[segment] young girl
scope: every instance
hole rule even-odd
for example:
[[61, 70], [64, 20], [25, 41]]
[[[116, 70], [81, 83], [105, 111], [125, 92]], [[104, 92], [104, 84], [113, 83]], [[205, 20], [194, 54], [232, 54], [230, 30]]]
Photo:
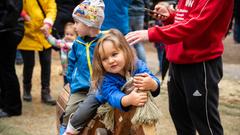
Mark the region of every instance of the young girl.
[[76, 39], [77, 35], [77, 34], [74, 28], [74, 23], [70, 22], [68, 22], [65, 26], [64, 31], [64, 35], [63, 39], [57, 39], [48, 33], [44, 33], [49, 43], [54, 46], [60, 48], [61, 52], [60, 53], [62, 67], [63, 71], [64, 81], [64, 85], [67, 84], [66, 74], [68, 62], [67, 62], [69, 50], [72, 48], [73, 42]]
[[[150, 72], [145, 63], [139, 60], [136, 60], [135, 56], [132, 50], [126, 41], [123, 35], [117, 30], [112, 29], [102, 37], [99, 41], [96, 47], [94, 52], [93, 67], [92, 84], [91, 85], [93, 89], [98, 90], [95, 94], [91, 93], [85, 100], [84, 102], [79, 104], [77, 111], [73, 114], [68, 124], [65, 134], [76, 134], [80, 132], [86, 125], [96, 113], [98, 107], [103, 103], [107, 101], [112, 107], [117, 108], [124, 111], [127, 111], [131, 105], [136, 106], [142, 106], [146, 103], [147, 99], [147, 90], [150, 90], [153, 96], [157, 96], [160, 91], [160, 83], [158, 79]], [[121, 91], [121, 87], [125, 84], [129, 76], [134, 76], [134, 86], [137, 88], [127, 95]]]

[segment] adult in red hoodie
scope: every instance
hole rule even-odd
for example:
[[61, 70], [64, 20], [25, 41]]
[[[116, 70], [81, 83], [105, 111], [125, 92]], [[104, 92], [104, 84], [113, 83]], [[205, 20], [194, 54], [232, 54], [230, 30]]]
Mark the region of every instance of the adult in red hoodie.
[[132, 32], [126, 35], [126, 39], [131, 45], [141, 41], [148, 40], [152, 42], [162, 42], [167, 45], [166, 48], [166, 55], [170, 63], [168, 89], [169, 99], [169, 110], [177, 131], [177, 135], [195, 135], [196, 131], [201, 135], [223, 135], [223, 129], [221, 123], [218, 109], [219, 97], [219, 91], [218, 84], [221, 79], [223, 74], [222, 67], [222, 61], [223, 45], [222, 40], [228, 28], [232, 16], [233, 6], [233, 0], [179, 0], [176, 12], [172, 14], [165, 5], [157, 5], [154, 10], [159, 13], [163, 13], [168, 17], [156, 16], [163, 20], [167, 18], [166, 22], [171, 22], [171, 18], [174, 18], [174, 23], [161, 27], [156, 26], [148, 29], [149, 30], [144, 30]]

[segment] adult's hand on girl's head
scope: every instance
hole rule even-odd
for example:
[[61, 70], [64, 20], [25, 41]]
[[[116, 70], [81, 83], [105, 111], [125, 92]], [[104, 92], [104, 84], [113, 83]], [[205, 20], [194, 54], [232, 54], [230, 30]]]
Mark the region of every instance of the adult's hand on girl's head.
[[147, 41], [149, 40], [148, 35], [148, 30], [138, 30], [140, 31], [135, 31], [128, 33], [125, 37], [127, 41], [129, 44], [129, 45], [133, 45], [140, 42]]

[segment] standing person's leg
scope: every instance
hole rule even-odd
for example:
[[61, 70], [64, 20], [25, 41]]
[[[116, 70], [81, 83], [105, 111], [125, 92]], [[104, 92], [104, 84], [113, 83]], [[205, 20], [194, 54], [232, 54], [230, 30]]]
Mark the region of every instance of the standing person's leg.
[[240, 43], [240, 18], [235, 18], [234, 26], [233, 30], [234, 28], [234, 41], [238, 43]]
[[[129, 16], [130, 22], [129, 20], [130, 26], [131, 31], [142, 30], [143, 30], [144, 26], [144, 16]], [[146, 56], [144, 47], [143, 43], [139, 43], [135, 45], [134, 44], [135, 51], [136, 49], [136, 53], [138, 57], [138, 58], [146, 63]]]
[[196, 135], [196, 129], [195, 129], [189, 114], [187, 105], [186, 96], [182, 84], [181, 86], [180, 74], [179, 69], [178, 71], [179, 65], [173, 64], [171, 62], [169, 69], [169, 75], [168, 88], [169, 106], [169, 110], [176, 129], [177, 135]]
[[56, 105], [56, 101], [51, 97], [50, 92], [50, 82], [51, 66], [51, 48], [47, 48], [49, 49], [44, 49], [44, 50], [39, 52], [40, 63], [41, 67], [41, 97], [42, 102], [47, 104], [50, 105]]
[[[187, 91], [189, 103], [189, 111], [193, 122], [199, 134], [200, 135], [223, 135], [223, 128], [221, 124], [220, 117], [218, 109], [219, 101], [219, 89], [218, 85], [223, 75], [222, 62], [222, 61], [221, 57], [208, 61], [199, 64], [195, 64], [194, 67], [191, 72], [190, 69], [185, 68], [184, 70], [186, 76], [184, 76], [185, 80], [186, 80], [184, 85], [185, 85]], [[194, 75], [196, 77], [189, 77], [189, 75], [193, 76]], [[189, 74], [186, 73], [191, 73]], [[191, 82], [190, 84], [188, 83]]]
[[23, 59], [20, 51], [18, 49], [16, 52], [16, 60], [15, 61], [17, 65], [19, 65], [23, 64]]
[[32, 85], [31, 80], [32, 82], [31, 78], [32, 80], [33, 69], [35, 64], [35, 60], [34, 53], [36, 52], [32, 51], [29, 51], [21, 50], [21, 52], [23, 59], [24, 64], [23, 67], [23, 100], [28, 101], [32, 101], [31, 91]]
[[0, 49], [0, 55], [1, 53], [0, 62], [0, 105], [1, 109], [0, 114], [0, 118], [3, 117], [11, 116], [16, 115], [21, 115], [22, 111], [22, 104], [20, 96], [20, 89], [18, 80], [15, 69], [15, 63], [16, 49], [17, 45], [21, 40], [19, 36], [19, 40], [12, 32], [5, 32], [7, 33], [0, 34], [0, 41], [1, 41], [3, 45], [5, 45], [4, 49]]
[[235, 19], [234, 24], [234, 29], [233, 27], [234, 33], [234, 41], [238, 43], [240, 43], [240, 0], [235, 0], [234, 3], [234, 21]]
[[162, 80], [164, 80], [166, 75], [169, 68], [169, 62], [166, 57], [166, 51], [164, 47], [162, 51], [163, 53], [162, 60], [161, 69], [162, 67], [161, 72]]
[[154, 75], [161, 75], [162, 74], [162, 70], [163, 60], [162, 62], [163, 58], [163, 54], [164, 44], [160, 43], [155, 43], [154, 45], [157, 51], [157, 53], [159, 64], [159, 71]]
[[[213, 60], [201, 63], [193, 64], [178, 65], [174, 65], [175, 68], [174, 73], [174, 77], [177, 78], [177, 84], [182, 87], [183, 91], [182, 95], [184, 95], [187, 109], [179, 112], [183, 114], [187, 112], [188, 116], [193, 124], [192, 128], [196, 129], [200, 135], [223, 135], [223, 129], [221, 124], [218, 110], [218, 106], [219, 94], [218, 84], [222, 77], [222, 62], [221, 57]], [[181, 123], [185, 123], [186, 120], [179, 118], [181, 117], [176, 117], [172, 119], [181, 127]], [[176, 114], [175, 109], [180, 105], [176, 102], [174, 107], [172, 107], [172, 112]], [[175, 96], [171, 96], [170, 94], [169, 98], [171, 101], [175, 99], [181, 95]], [[173, 106], [173, 103], [170, 102], [170, 106]], [[182, 106], [179, 107], [183, 108]], [[170, 90], [173, 91], [173, 89]], [[180, 102], [180, 100], [177, 101]]]

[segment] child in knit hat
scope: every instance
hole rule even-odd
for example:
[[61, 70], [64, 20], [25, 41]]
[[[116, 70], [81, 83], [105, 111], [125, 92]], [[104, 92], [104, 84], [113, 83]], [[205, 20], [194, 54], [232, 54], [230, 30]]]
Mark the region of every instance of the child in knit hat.
[[85, 0], [77, 6], [74, 10], [72, 15], [75, 23], [74, 27], [78, 35], [78, 36], [74, 42], [71, 50], [68, 56], [68, 62], [67, 81], [69, 82], [70, 90], [70, 96], [63, 116], [62, 127], [66, 127], [69, 117], [73, 113], [74, 113], [78, 106], [78, 103], [83, 101], [85, 99], [90, 87], [90, 83], [92, 72], [92, 66], [93, 52], [97, 42], [103, 35], [100, 31], [101, 25], [104, 19], [104, 4], [102, 0]]

